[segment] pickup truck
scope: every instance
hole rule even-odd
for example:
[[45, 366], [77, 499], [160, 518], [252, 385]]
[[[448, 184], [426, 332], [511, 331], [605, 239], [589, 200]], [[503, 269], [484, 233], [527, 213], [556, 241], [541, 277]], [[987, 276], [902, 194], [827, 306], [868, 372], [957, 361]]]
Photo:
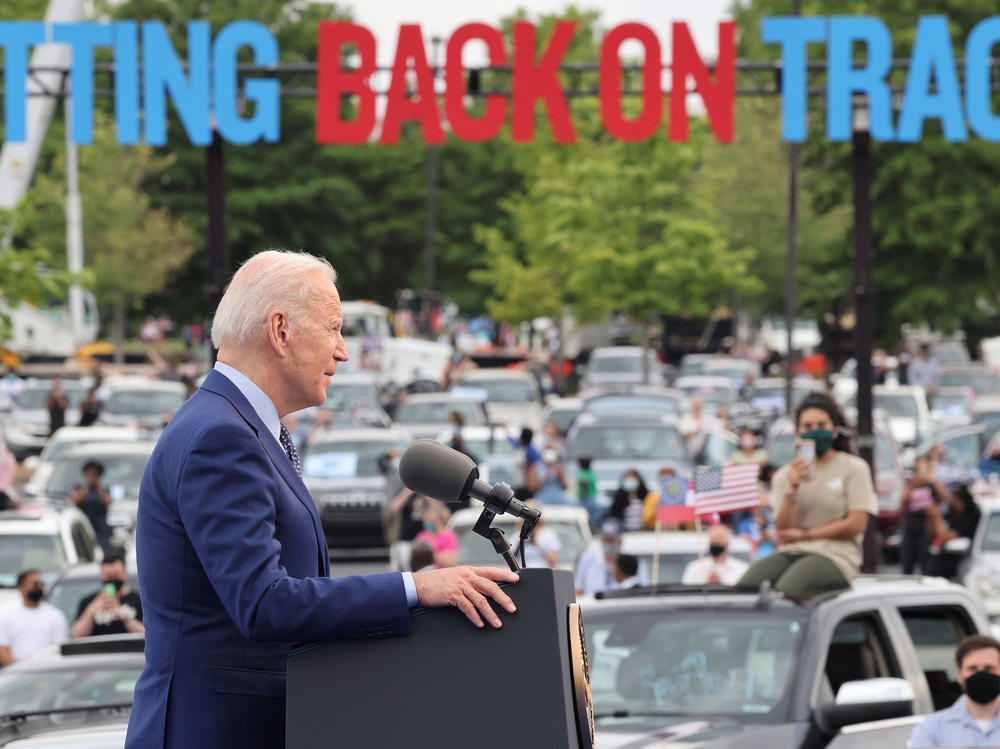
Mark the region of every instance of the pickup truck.
[[968, 589], [938, 578], [895, 576], [861, 576], [850, 589], [801, 601], [766, 590], [753, 594], [719, 586], [700, 588], [672, 586], [615, 591], [581, 602], [587, 638], [598, 749], [650, 749], [698, 745], [702, 749], [729, 749], [764, 746], [804, 749], [854, 749], [860, 747], [905, 747], [915, 725], [928, 713], [951, 705], [960, 695], [954, 660], [956, 645], [965, 635], [990, 632], [986, 612]]

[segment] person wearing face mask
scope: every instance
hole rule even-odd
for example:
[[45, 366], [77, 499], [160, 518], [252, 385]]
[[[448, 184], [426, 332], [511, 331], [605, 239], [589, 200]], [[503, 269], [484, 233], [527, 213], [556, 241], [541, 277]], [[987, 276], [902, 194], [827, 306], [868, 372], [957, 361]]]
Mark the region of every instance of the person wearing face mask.
[[139, 594], [127, 585], [128, 577], [124, 554], [119, 551], [106, 553], [101, 563], [101, 589], [83, 598], [78, 605], [77, 617], [71, 628], [71, 635], [75, 639], [93, 636], [146, 632], [142, 620], [142, 609]]
[[737, 585], [742, 588], [756, 590], [767, 580], [780, 592], [800, 596], [845, 588], [857, 576], [862, 560], [862, 542], [870, 517], [877, 513], [877, 498], [868, 464], [850, 453], [843, 414], [833, 399], [824, 393], [811, 393], [797, 406], [795, 419], [799, 440], [813, 442], [816, 459], [808, 461], [800, 457], [777, 471], [772, 482], [778, 541], [777, 552], [753, 564]]
[[40, 570], [30, 569], [22, 572], [17, 576], [16, 587], [22, 597], [21, 603], [0, 610], [0, 666], [6, 666], [27, 657], [47, 646], [66, 642], [68, 634], [68, 625], [65, 617], [60, 610], [44, 601], [44, 585]]
[[456, 535], [446, 527], [451, 513], [444, 504], [436, 500], [426, 499], [422, 521], [423, 529], [416, 536], [414, 540], [428, 542], [434, 551], [434, 563], [437, 568], [455, 567], [458, 563], [459, 549], [459, 543]]
[[752, 429], [744, 428], [740, 430], [739, 439], [739, 449], [734, 452], [730, 460], [731, 463], [736, 464], [756, 463], [763, 466], [767, 461], [767, 453], [758, 447], [757, 438]]
[[960, 642], [956, 651], [957, 680], [964, 693], [952, 706], [928, 715], [912, 732], [909, 747], [1000, 747], [1000, 720], [997, 715], [1000, 710], [1000, 642], [989, 636], [977, 634], [966, 637]]
[[620, 485], [614, 494], [608, 516], [618, 519], [626, 532], [643, 530], [643, 512], [644, 502], [649, 492], [638, 471], [631, 469], [623, 474]]
[[720, 523], [712, 526], [708, 532], [709, 546], [709, 556], [694, 560], [687, 565], [682, 577], [682, 584], [689, 585], [717, 584], [731, 586], [735, 585], [750, 567], [747, 563], [732, 557], [728, 552], [731, 539], [731, 533], [728, 527]]

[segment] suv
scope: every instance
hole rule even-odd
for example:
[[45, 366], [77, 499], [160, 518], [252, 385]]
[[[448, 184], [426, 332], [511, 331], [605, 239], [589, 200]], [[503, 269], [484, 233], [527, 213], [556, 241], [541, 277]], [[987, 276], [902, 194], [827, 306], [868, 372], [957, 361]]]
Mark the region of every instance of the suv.
[[967, 589], [937, 578], [862, 576], [848, 589], [798, 602], [770, 592], [746, 593], [719, 586], [698, 587], [668, 586], [617, 591], [583, 601], [598, 747], [658, 747], [698, 745], [704, 749], [740, 746], [773, 746], [813, 749], [866, 746], [905, 746], [911, 732], [925, 714], [951, 705], [960, 696], [954, 660], [956, 645], [965, 635], [989, 632], [989, 623], [979, 603]]
[[65, 567], [81, 563], [97, 561], [103, 556], [90, 523], [82, 512], [73, 506], [59, 509], [25, 506], [14, 510], [0, 512], [0, 609], [6, 603], [20, 599], [20, 594], [13, 590], [17, 575], [25, 569], [38, 568], [48, 585]]

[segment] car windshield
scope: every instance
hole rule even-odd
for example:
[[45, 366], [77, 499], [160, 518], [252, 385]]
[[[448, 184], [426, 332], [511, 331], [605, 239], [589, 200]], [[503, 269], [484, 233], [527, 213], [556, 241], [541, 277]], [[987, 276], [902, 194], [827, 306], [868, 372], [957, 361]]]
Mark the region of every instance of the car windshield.
[[[782, 434], [776, 438], [769, 452], [768, 463], [778, 467], [792, 463], [795, 439], [793, 434]], [[879, 433], [875, 435], [875, 454], [876, 470], [883, 471], [895, 470], [892, 448], [883, 434]]]
[[[594, 373], [603, 374], [642, 374], [642, 356], [630, 355], [609, 355], [592, 357], [589, 363], [589, 370]], [[656, 365], [651, 361], [651, 368]]]
[[456, 400], [452, 401], [439, 401], [407, 402], [397, 411], [395, 419], [400, 424], [446, 424], [450, 413], [455, 410], [462, 416], [466, 425], [480, 425], [485, 423], [482, 411], [478, 404], [470, 401]]
[[707, 404], [718, 404], [723, 403], [729, 405], [736, 403], [738, 399], [738, 392], [735, 388], [710, 385], [686, 385], [681, 388], [690, 396], [695, 396], [699, 397]]
[[[494, 549], [490, 541], [473, 532], [470, 525], [462, 525], [453, 529], [459, 540], [459, 563], [476, 566], [489, 565], [502, 565], [503, 561]], [[559, 564], [572, 565], [583, 549], [584, 539], [577, 524], [566, 522], [551, 522], [546, 525], [555, 531], [560, 540]], [[501, 528], [509, 540], [516, 538], [518, 530], [517, 524], [513, 522], [499, 522], [495, 520], [492, 526]]]
[[937, 394], [932, 397], [931, 401], [932, 409], [936, 412], [948, 415], [964, 415], [968, 414], [971, 408], [971, 400], [964, 394]]
[[984, 443], [988, 443], [1000, 430], [1000, 412], [981, 412], [975, 415], [975, 422], [984, 425], [984, 430], [982, 439]]
[[[751, 404], [755, 405], [754, 401], [762, 401], [773, 402], [782, 406], [784, 405], [785, 393], [785, 389], [783, 385], [780, 386], [755, 386], [751, 395]], [[792, 390], [792, 401], [793, 405], [797, 405], [805, 396], [815, 391], [808, 388], [793, 385]]]
[[941, 441], [945, 448], [940, 460], [941, 464], [962, 471], [977, 469], [980, 463], [981, 451], [979, 434], [969, 434]]
[[591, 398], [586, 401], [585, 410], [597, 413], [653, 413], [673, 415], [678, 415], [680, 411], [678, 401], [672, 398], [652, 396], [609, 395]]
[[[698, 559], [700, 555], [695, 551], [687, 553], [667, 553], [661, 552], [658, 557], [658, 562], [654, 565], [654, 557], [652, 553], [637, 555], [642, 569], [648, 572], [650, 582], [655, 565], [657, 571], [656, 576], [657, 584], [675, 584], [681, 582], [685, 570], [690, 563]], [[747, 552], [731, 552], [730, 556], [748, 564], [752, 561]]]
[[375, 477], [383, 475], [379, 459], [394, 448], [402, 449], [406, 446], [400, 442], [388, 441], [368, 441], [360, 442], [351, 440], [320, 443], [310, 446], [303, 460], [303, 476], [308, 478], [325, 479], [344, 479], [364, 477]]
[[24, 570], [37, 569], [44, 574], [58, 572], [67, 566], [67, 560], [61, 540], [58, 535], [29, 534], [18, 535], [12, 534], [1, 534], [0, 539], [0, 587], [14, 588], [18, 574]]
[[[102, 584], [99, 574], [70, 576], [57, 579], [46, 593], [46, 600], [61, 611], [67, 617], [67, 621], [72, 622], [77, 618], [80, 603], [83, 598], [96, 593]], [[129, 578], [127, 585], [134, 590], [138, 590], [138, 580], [134, 575]]]
[[110, 394], [104, 405], [104, 411], [108, 414], [122, 416], [157, 416], [164, 413], [173, 413], [184, 403], [185, 397], [183, 393], [152, 389], [150, 390], [131, 389], [116, 391]]
[[485, 391], [487, 401], [491, 403], [531, 403], [536, 401], [536, 393], [530, 383], [524, 380], [507, 379], [489, 380], [477, 380], [460, 383], [462, 387]]
[[686, 357], [682, 360], [679, 372], [679, 376], [690, 376], [699, 375], [704, 373], [707, 359], [691, 359]]
[[486, 438], [469, 438], [463, 435], [463, 443], [467, 450], [477, 457], [484, 458], [487, 456], [508, 456], [514, 454], [517, 448], [508, 439], [504, 438], [490, 440]]
[[637, 424], [609, 426], [596, 425], [581, 427], [577, 432], [570, 448], [571, 458], [588, 457], [593, 459], [616, 460], [685, 460], [687, 456], [685, 446], [680, 434], [675, 427], [668, 425], [648, 425]]
[[940, 386], [971, 388], [978, 396], [1000, 394], [1000, 378], [989, 372], [945, 372], [941, 375]]
[[706, 373], [715, 376], [724, 377], [731, 380], [736, 380], [742, 382], [746, 379], [746, 375], [751, 372], [756, 372], [758, 366], [750, 367], [739, 367], [735, 366], [729, 367], [713, 367]]
[[552, 421], [561, 433], [565, 434], [576, 418], [583, 410], [577, 407], [571, 408], [554, 408], [549, 412], [547, 420]]
[[728, 610], [721, 617], [718, 612], [690, 611], [680, 608], [658, 608], [654, 610], [610, 612], [592, 609], [585, 611], [586, 629], [594, 710], [598, 719], [620, 710], [638, 713], [692, 716], [723, 715], [742, 721], [779, 723], [787, 720], [788, 695], [804, 626], [800, 619], [768, 613]]
[[[15, 401], [18, 408], [24, 410], [38, 410], [46, 408], [46, 398], [52, 390], [51, 386], [37, 387], [25, 388], [16, 396]], [[77, 409], [87, 391], [82, 387], [64, 383], [63, 388], [67, 397], [69, 409]]]
[[[100, 482], [104, 488], [121, 487], [125, 497], [135, 500], [138, 496], [139, 485], [149, 459], [149, 453], [139, 454], [116, 454], [98, 455], [90, 454], [82, 456], [61, 457], [44, 488], [44, 496], [51, 498], [66, 498], [72, 490], [83, 484], [83, 466], [87, 463], [93, 461], [100, 463], [105, 470]], [[119, 494], [117, 489], [112, 492], [112, 496]]]
[[892, 418], [911, 418], [915, 419], [919, 418], [919, 410], [918, 405], [914, 396], [906, 394], [885, 394], [883, 393], [874, 395], [874, 407], [883, 410]]
[[141, 659], [136, 659], [134, 664], [127, 665], [116, 663], [114, 668], [84, 667], [14, 673], [0, 671], [0, 715], [23, 711], [43, 711], [128, 703], [132, 701], [135, 684], [143, 666]]
[[357, 384], [335, 383], [327, 388], [327, 398], [321, 408], [334, 411], [349, 409], [354, 406], [369, 407], [375, 407], [379, 405], [378, 396], [378, 391], [375, 385], [370, 383]]
[[982, 551], [1000, 551], [1000, 512], [992, 512], [988, 517], [982, 544]]

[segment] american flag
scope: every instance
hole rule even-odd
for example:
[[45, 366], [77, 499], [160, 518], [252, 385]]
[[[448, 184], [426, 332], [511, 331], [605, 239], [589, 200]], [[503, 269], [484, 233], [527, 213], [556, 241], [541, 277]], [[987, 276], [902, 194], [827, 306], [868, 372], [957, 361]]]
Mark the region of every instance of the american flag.
[[760, 498], [757, 488], [757, 482], [760, 466], [755, 463], [733, 465], [697, 472], [693, 479], [694, 504], [697, 514], [702, 515], [712, 513], [727, 513], [750, 509], [760, 505]]

